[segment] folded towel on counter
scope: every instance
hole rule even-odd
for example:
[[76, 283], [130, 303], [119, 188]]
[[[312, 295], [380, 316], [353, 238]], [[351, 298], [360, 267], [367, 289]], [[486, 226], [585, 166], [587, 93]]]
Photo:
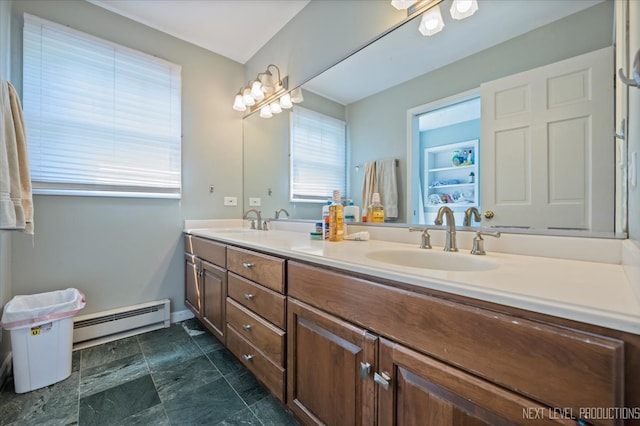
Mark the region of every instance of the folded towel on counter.
[[33, 235], [33, 211], [32, 192], [27, 153], [26, 139], [22, 109], [19, 98], [15, 89], [8, 81], [0, 80], [0, 134], [2, 138], [0, 145], [0, 229], [17, 229]]

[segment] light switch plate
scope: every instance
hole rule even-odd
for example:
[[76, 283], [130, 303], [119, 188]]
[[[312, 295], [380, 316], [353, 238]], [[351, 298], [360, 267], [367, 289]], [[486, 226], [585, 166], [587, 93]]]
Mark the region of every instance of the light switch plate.
[[227, 196], [225, 196], [224, 199], [224, 205], [227, 206], [237, 206], [237, 197]]
[[261, 198], [257, 197], [250, 197], [249, 200], [249, 205], [254, 207], [261, 206]]

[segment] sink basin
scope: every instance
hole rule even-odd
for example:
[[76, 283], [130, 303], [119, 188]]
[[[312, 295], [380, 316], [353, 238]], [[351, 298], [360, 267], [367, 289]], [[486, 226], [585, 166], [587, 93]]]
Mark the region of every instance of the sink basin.
[[254, 229], [242, 228], [222, 228], [220, 229], [212, 228], [211, 231], [217, 233], [251, 233], [256, 232], [258, 231]]
[[429, 269], [451, 271], [482, 271], [495, 269], [500, 265], [496, 262], [483, 256], [474, 256], [457, 252], [444, 252], [438, 251], [417, 249], [395, 250], [378, 250], [368, 253], [366, 257], [375, 261], [401, 266]]

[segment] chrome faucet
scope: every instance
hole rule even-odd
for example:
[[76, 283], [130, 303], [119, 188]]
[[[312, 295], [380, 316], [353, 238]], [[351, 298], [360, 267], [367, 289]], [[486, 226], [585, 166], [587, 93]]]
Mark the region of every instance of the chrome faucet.
[[475, 222], [481, 222], [481, 216], [477, 208], [475, 207], [470, 207], [465, 211], [464, 215], [463, 226], [471, 226], [471, 217], [473, 214], [473, 218]]
[[[249, 217], [248, 218], [249, 213], [255, 213], [257, 217], [257, 230], [263, 230], [261, 212], [257, 210], [252, 208], [253, 209], [249, 209], [243, 214], [243, 219], [248, 219]], [[252, 220], [252, 224], [251, 229], [256, 229]]]
[[455, 220], [453, 212], [448, 206], [443, 206], [438, 210], [436, 218], [433, 222], [437, 225], [442, 225], [443, 223], [442, 217], [445, 216], [446, 220], [447, 229], [446, 234], [446, 239], [445, 244], [444, 251], [458, 251], [456, 240], [456, 235]]
[[414, 232], [418, 231], [422, 232], [421, 238], [421, 242], [419, 248], [424, 249], [431, 249], [432, 247], [430, 243], [430, 234], [428, 233], [428, 229], [427, 227], [423, 228], [419, 228], [409, 227], [409, 232]]
[[496, 238], [500, 238], [501, 232], [476, 231], [476, 235], [473, 239], [473, 243], [472, 248], [470, 253], [474, 255], [485, 255], [486, 253], [484, 249], [484, 240], [481, 236], [486, 235], [491, 236]]
[[289, 212], [286, 209], [282, 208], [277, 210], [276, 209], [275, 215], [275, 219], [279, 219], [280, 212], [281, 213], [285, 213], [287, 218], [291, 217], [290, 216]]

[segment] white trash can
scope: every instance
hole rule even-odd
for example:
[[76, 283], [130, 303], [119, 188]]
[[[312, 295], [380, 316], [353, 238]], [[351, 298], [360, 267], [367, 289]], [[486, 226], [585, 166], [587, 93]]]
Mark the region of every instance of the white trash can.
[[10, 330], [12, 349], [14, 383], [15, 393], [24, 393], [47, 386], [65, 379], [71, 375], [73, 340], [73, 316], [85, 307], [85, 299], [83, 294], [75, 288], [30, 295], [19, 295], [14, 297], [5, 305], [1, 325], [5, 329]]

